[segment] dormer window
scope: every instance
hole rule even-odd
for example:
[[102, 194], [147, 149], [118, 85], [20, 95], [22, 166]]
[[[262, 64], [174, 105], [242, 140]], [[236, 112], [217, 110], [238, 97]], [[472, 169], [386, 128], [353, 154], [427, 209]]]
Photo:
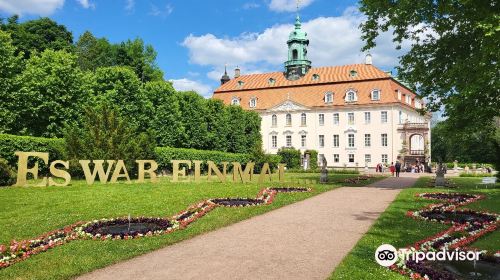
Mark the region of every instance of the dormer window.
[[402, 94], [400, 90], [395, 90], [397, 91], [398, 99], [398, 100], [402, 100]]
[[324, 99], [325, 103], [333, 103], [333, 93], [331, 92], [327, 92], [326, 94], [325, 92], [325, 96]]
[[237, 82], [239, 87], [241, 87], [245, 84], [244, 83], [243, 81], [239, 81]]
[[254, 97], [250, 99], [249, 103], [249, 107], [252, 108], [256, 108], [257, 106], [257, 98]]
[[314, 81], [318, 81], [320, 78], [321, 77], [317, 74], [313, 74], [312, 76], [312, 80]]
[[371, 100], [376, 101], [380, 100], [380, 90], [378, 89], [374, 89], [373, 91], [372, 89], [371, 96]]
[[237, 97], [233, 97], [231, 101], [231, 105], [240, 105], [240, 99]]
[[268, 82], [269, 86], [274, 86], [276, 81], [274, 78], [269, 78]]
[[352, 90], [348, 90], [350, 91], [347, 91], [345, 99], [346, 102], [356, 102], [357, 100], [357, 95], [356, 91]]
[[411, 104], [411, 96], [408, 94], [406, 94], [405, 99], [406, 97], [406, 102], [407, 104]]
[[358, 74], [356, 70], [350, 70], [349, 74], [351, 78], [352, 77], [357, 77], [357, 73]]

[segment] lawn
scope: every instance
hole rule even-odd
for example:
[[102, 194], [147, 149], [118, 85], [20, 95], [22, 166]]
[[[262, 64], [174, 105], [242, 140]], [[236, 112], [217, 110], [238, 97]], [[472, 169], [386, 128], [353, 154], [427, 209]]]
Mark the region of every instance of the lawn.
[[[430, 177], [419, 178], [414, 187], [402, 190], [395, 200], [377, 220], [367, 233], [362, 237], [351, 251], [343, 260], [331, 275], [329, 279], [409, 279], [377, 264], [374, 257], [374, 253], [378, 246], [385, 244], [390, 244], [397, 248], [402, 248], [442, 231], [450, 226], [437, 223], [413, 219], [405, 216], [407, 211], [420, 209], [433, 202], [433, 200], [419, 199], [414, 196], [418, 193], [427, 192], [464, 192], [472, 194], [481, 194], [486, 195], [485, 199], [463, 206], [465, 208], [500, 213], [500, 183], [494, 188], [484, 189], [475, 189], [480, 178], [457, 178], [451, 179], [457, 184], [458, 188], [452, 190], [427, 187]], [[480, 238], [470, 246], [488, 250], [500, 250], [500, 232], [498, 230]]]
[[[74, 241], [34, 256], [26, 260], [0, 270], [0, 279], [66, 279], [145, 253], [248, 218], [338, 187], [340, 183], [323, 185], [317, 184], [319, 174], [286, 174], [288, 182], [283, 184], [273, 183], [259, 184], [255, 182], [245, 184], [235, 183], [202, 182], [198, 183], [172, 183], [164, 177], [158, 184], [115, 184], [87, 186], [84, 181], [73, 180], [70, 187], [14, 187], [0, 188], [0, 244], [7, 244], [13, 239], [20, 240], [33, 238], [50, 231], [81, 221], [90, 221], [95, 219], [131, 216], [169, 217], [204, 199], [222, 197], [255, 197], [260, 190], [269, 186], [302, 186], [306, 183], [313, 188], [312, 192], [306, 193], [278, 194], [271, 205], [240, 208], [217, 208], [183, 230], [164, 235], [130, 240], [99, 241], [85, 240]], [[339, 182], [354, 175], [330, 175], [330, 182]]]

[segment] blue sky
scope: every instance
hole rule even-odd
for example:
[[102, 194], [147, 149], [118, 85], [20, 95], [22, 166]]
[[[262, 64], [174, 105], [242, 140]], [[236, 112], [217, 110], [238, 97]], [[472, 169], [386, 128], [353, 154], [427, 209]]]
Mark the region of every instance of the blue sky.
[[[182, 90], [194, 89], [208, 98], [217, 86], [225, 64], [228, 63], [228, 71], [231, 76], [236, 65], [241, 67], [242, 74], [282, 70], [282, 64], [286, 59], [286, 39], [292, 28], [295, 16], [295, 0], [121, 0], [0, 0], [0, 17], [6, 17], [16, 13], [21, 14], [21, 21], [47, 16], [64, 25], [73, 32], [75, 42], [84, 31], [88, 30], [98, 37], [106, 37], [112, 42], [118, 42], [131, 38], [140, 37], [148, 44], [152, 44], [158, 54], [157, 60], [160, 67], [165, 73], [165, 79], [173, 81], [176, 88]], [[361, 63], [365, 54], [360, 52], [363, 43], [359, 37], [360, 33], [357, 27], [363, 21], [363, 17], [357, 9], [355, 0], [302, 0], [300, 15], [305, 29], [311, 41], [309, 56], [314, 66], [337, 65]], [[408, 48], [408, 44], [403, 45], [403, 51], [395, 51], [390, 34], [383, 34], [376, 49], [372, 50], [374, 65], [388, 71], [398, 64], [398, 57]]]

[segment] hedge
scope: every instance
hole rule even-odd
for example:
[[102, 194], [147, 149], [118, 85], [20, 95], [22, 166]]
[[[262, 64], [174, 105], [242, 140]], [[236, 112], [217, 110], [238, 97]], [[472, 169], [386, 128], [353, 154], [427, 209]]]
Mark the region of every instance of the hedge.
[[159, 165], [158, 169], [172, 171], [172, 165], [170, 161], [174, 159], [179, 160], [200, 160], [204, 162], [201, 166], [202, 171], [207, 171], [207, 166], [206, 161], [212, 161], [217, 164], [221, 162], [239, 162], [243, 164], [252, 160], [250, 154], [244, 154], [230, 153], [218, 151], [212, 151], [181, 148], [157, 147], [155, 150], [156, 157], [155, 159]]
[[307, 150], [303, 153], [308, 153], [310, 154], [309, 163], [309, 167], [311, 170], [315, 170], [318, 169], [318, 151], [314, 150]]
[[[457, 163], [457, 166], [461, 168], [465, 168], [465, 166], [468, 166], [471, 170], [473, 165], [474, 164], [476, 164], [476, 168], [479, 168], [483, 166], [492, 168], [494, 166], [491, 164], [487, 163]], [[452, 162], [447, 162], [449, 163], [442, 163], [446, 165], [448, 169], [453, 169], [454, 167], [454, 163]], [[434, 163], [438, 164], [437, 162]]]
[[286, 164], [287, 169], [296, 169], [300, 168], [301, 164], [301, 151], [293, 148], [285, 148], [285, 147], [278, 150], [277, 155], [281, 156], [282, 162]]
[[[49, 152], [49, 161], [64, 159], [64, 139], [48, 138], [25, 136], [20, 136], [5, 134], [0, 134], [0, 157], [6, 160], [10, 166], [17, 170], [17, 163], [18, 159], [15, 153], [16, 151], [31, 152]], [[42, 160], [38, 160], [42, 173], [45, 173], [48, 169]], [[32, 159], [30, 161], [32, 165], [35, 160]]]

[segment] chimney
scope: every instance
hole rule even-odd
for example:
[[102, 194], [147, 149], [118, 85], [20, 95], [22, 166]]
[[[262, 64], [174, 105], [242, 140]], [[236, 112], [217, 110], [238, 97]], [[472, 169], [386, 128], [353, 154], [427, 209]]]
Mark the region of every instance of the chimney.
[[237, 78], [241, 76], [240, 68], [237, 66], [235, 69], [235, 73], [234, 78]]
[[365, 64], [368, 65], [372, 65], [372, 55], [369, 53], [368, 53], [365, 58]]

